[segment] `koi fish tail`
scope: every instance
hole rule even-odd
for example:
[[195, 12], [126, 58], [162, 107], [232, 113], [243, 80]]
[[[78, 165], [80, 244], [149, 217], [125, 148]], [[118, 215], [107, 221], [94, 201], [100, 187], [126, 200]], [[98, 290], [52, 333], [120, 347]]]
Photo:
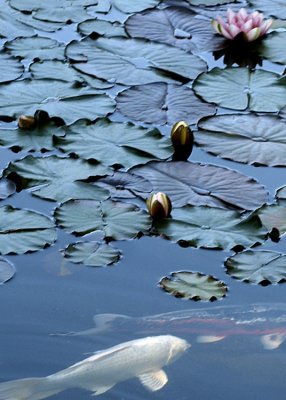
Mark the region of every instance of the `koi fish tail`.
[[6, 382], [0, 383], [0, 400], [38, 400], [46, 398], [55, 394], [63, 390], [60, 386], [56, 387], [45, 377], [42, 378], [31, 378], [15, 380], [10, 381]]

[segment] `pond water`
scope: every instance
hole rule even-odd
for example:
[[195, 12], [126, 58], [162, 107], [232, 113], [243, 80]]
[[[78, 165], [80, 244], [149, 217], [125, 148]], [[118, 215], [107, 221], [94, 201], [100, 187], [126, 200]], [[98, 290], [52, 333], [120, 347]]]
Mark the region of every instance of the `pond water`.
[[[128, 332], [114, 330], [93, 335], [77, 336], [55, 334], [88, 329], [94, 325], [92, 318], [96, 314], [110, 313], [138, 317], [181, 310], [207, 308], [210, 312], [215, 306], [246, 305], [254, 303], [267, 303], [272, 304], [285, 302], [285, 284], [263, 286], [258, 284], [250, 284], [234, 279], [225, 273], [224, 262], [234, 251], [186, 248], [163, 238], [143, 236], [139, 239], [116, 241], [116, 247], [122, 251], [122, 257], [118, 263], [104, 268], [94, 268], [72, 263], [63, 257], [62, 250], [69, 244], [81, 239], [58, 228], [58, 238], [54, 245], [37, 252], [20, 255], [5, 254], [5, 258], [15, 264], [16, 270], [14, 278], [1, 286], [0, 295], [1, 320], [0, 325], [0, 346], [1, 350], [0, 369], [1, 382], [21, 378], [45, 376], [65, 368], [89, 356], [96, 351], [145, 336], [132, 330]], [[265, 400], [271, 397], [276, 400], [285, 399], [285, 372], [286, 366], [285, 343], [273, 350], [266, 350], [261, 346], [259, 333], [253, 337], [238, 335], [212, 343], [204, 344], [195, 343], [193, 334], [173, 330], [169, 333], [185, 339], [193, 345], [176, 362], [164, 368], [170, 380], [165, 387], [156, 392], [147, 391], [135, 378], [120, 383], [105, 393], [100, 398], [127, 400], [167, 399], [186, 400], [190, 398], [201, 400], [212, 398], [218, 400], [230, 397], [234, 400], [244, 398]], [[216, 302], [196, 302], [173, 297], [159, 288], [158, 283], [162, 277], [179, 270], [199, 271], [223, 280], [229, 289], [226, 297]], [[269, 203], [273, 203], [276, 190], [285, 184], [285, 168], [247, 165], [219, 158], [195, 147], [190, 157], [190, 161], [219, 165], [238, 171], [255, 179], [269, 191]], [[16, 207], [30, 209], [51, 216], [58, 203], [32, 196], [29, 191], [23, 190], [0, 202]], [[57, 32], [50, 33], [37, 31], [42, 35], [55, 38], [66, 43], [79, 37], [74, 23]], [[57, 400], [91, 399], [91, 392], [78, 389], [70, 389], [49, 398]], [[25, 156], [25, 151], [15, 153], [3, 146], [0, 150], [0, 168], [5, 169], [9, 163]], [[263, 245], [264, 249], [286, 253], [286, 239], [283, 235], [277, 244], [269, 240]], [[208, 63], [208, 68], [224, 67], [222, 60], [214, 61], [212, 54], [204, 52], [203, 57]], [[265, 61], [261, 67], [267, 70], [282, 73], [285, 66]], [[102, 240], [102, 234], [97, 232], [86, 235], [85, 240]], [[118, 112], [110, 118], [114, 121], [128, 120]], [[158, 127], [164, 135], [169, 135], [171, 126]], [[109, 91], [113, 96], [124, 87], [119, 85]], [[0, 128], [5, 128], [14, 124], [1, 122]], [[112, 18], [124, 15], [113, 10]], [[160, 330], [155, 329], [152, 335], [161, 335]], [[99, 14], [104, 19], [108, 19], [108, 14]], [[220, 108], [219, 113], [232, 111]], [[60, 154], [56, 148], [53, 153]]]

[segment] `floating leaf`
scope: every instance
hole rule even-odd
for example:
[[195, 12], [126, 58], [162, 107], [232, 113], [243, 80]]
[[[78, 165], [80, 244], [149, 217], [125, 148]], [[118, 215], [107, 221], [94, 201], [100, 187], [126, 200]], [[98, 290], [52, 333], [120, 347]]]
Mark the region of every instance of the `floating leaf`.
[[76, 263], [82, 263], [85, 265], [97, 267], [103, 267], [111, 265], [118, 262], [120, 258], [120, 251], [114, 248], [109, 245], [98, 242], [79, 242], [74, 244], [70, 244], [64, 251], [64, 257], [71, 262]]
[[65, 121], [66, 124], [70, 124], [81, 118], [85, 118], [93, 120], [100, 116], [105, 116], [114, 111], [114, 101], [108, 96], [91, 91], [88, 91], [84, 88], [77, 88], [70, 84], [65, 82], [43, 80], [31, 81], [27, 79], [26, 80], [15, 82], [1, 86], [0, 97], [0, 116], [18, 117], [21, 114], [32, 115], [38, 110], [44, 110], [52, 117], [58, 117]]
[[134, 13], [139, 12], [145, 9], [155, 7], [159, 4], [161, 0], [140, 0], [140, 2], [130, 2], [130, 0], [110, 0], [112, 5], [116, 7], [119, 10], [125, 13]]
[[278, 205], [274, 204], [275, 205], [266, 205], [261, 208], [257, 211], [257, 214], [261, 220], [264, 226], [270, 231], [274, 228], [278, 229], [278, 230], [280, 234], [284, 234], [286, 231], [286, 207], [282, 205]]
[[96, 34], [101, 36], [110, 37], [114, 37], [118, 36], [123, 37], [128, 37], [128, 36], [124, 28], [120, 23], [116, 22], [112, 22], [96, 19], [92, 19], [84, 21], [78, 25], [78, 31], [85, 36], [88, 36]]
[[225, 263], [227, 273], [234, 278], [244, 282], [263, 285], [276, 284], [286, 281], [286, 255], [271, 251], [257, 251], [247, 250], [247, 251], [240, 253], [228, 258]]
[[36, 157], [28, 156], [21, 160], [10, 163], [4, 171], [5, 176], [16, 173], [21, 180], [23, 187], [32, 189], [33, 195], [42, 198], [62, 202], [71, 199], [90, 199], [101, 200], [106, 199], [109, 195], [108, 191], [95, 185], [81, 181], [93, 177], [107, 175], [111, 171], [102, 165], [90, 164], [85, 161], [79, 159], [63, 158], [53, 155], [46, 157]]
[[286, 200], [286, 186], [285, 186], [283, 187], [282, 187], [278, 190], [276, 195], [279, 200]]
[[252, 111], [261, 112], [276, 112], [283, 108], [286, 104], [286, 82], [280, 78], [278, 74], [263, 70], [257, 70], [253, 71], [247, 68], [235, 68], [231, 67], [223, 69], [215, 68], [209, 72], [201, 74], [196, 80], [193, 85], [194, 92], [208, 102], [214, 103], [222, 107], [229, 108], [236, 110], [244, 110], [248, 108]]
[[184, 271], [177, 272], [173, 272], [170, 277], [166, 277], [162, 278], [159, 284], [165, 291], [173, 295], [173, 296], [187, 299], [191, 299], [197, 301], [212, 301], [220, 299], [226, 296], [228, 289], [225, 283], [217, 279], [210, 275], [206, 275], [198, 272]]
[[36, 59], [45, 60], [53, 59], [64, 60], [64, 50], [65, 48], [63, 44], [61, 44], [55, 40], [46, 37], [42, 37], [34, 36], [36, 37], [22, 38], [17, 38], [9, 42], [6, 42], [4, 47], [12, 54], [19, 57], [32, 60]]
[[211, 115], [215, 113], [215, 107], [209, 104], [203, 103], [196, 97], [191, 89], [185, 86], [162, 83], [155, 83], [145, 85], [135, 86], [123, 91], [116, 98], [118, 111], [132, 120], [161, 125], [167, 124], [172, 125], [178, 121], [184, 120], [189, 124], [194, 124], [201, 118], [207, 115]]
[[268, 34], [263, 40], [261, 45], [259, 48], [259, 54], [263, 57], [268, 59], [273, 62], [279, 63], [285, 65], [286, 63], [285, 47], [286, 37], [286, 32], [275, 32]]
[[197, 6], [202, 5], [209, 6], [213, 6], [221, 4], [227, 4], [232, 3], [238, 1], [236, 0], [185, 0], [188, 2], [192, 5], [196, 5]]
[[24, 71], [24, 67], [19, 61], [19, 60], [4, 53], [0, 53], [0, 71], [1, 69], [0, 83], [6, 82], [14, 80], [18, 78], [22, 75]]
[[140, 232], [146, 233], [151, 227], [151, 220], [148, 214], [134, 205], [111, 201], [109, 200], [102, 202], [82, 200], [80, 201], [68, 201], [55, 210], [55, 216], [57, 223], [61, 226], [68, 232], [83, 235], [96, 231], [103, 231], [106, 238], [110, 238], [114, 240], [126, 240], [134, 238], [138, 236]]
[[12, 279], [16, 272], [14, 265], [7, 260], [3, 258], [0, 258], [0, 285]]
[[3, 178], [1, 178], [0, 181], [0, 200], [6, 199], [8, 197], [15, 193], [16, 189], [16, 187], [14, 183], [10, 180]]
[[215, 248], [229, 250], [238, 246], [246, 248], [262, 242], [266, 238], [267, 231], [262, 225], [260, 221], [257, 217], [241, 218], [240, 214], [234, 211], [220, 209], [201, 206], [201, 207], [186, 206], [178, 209], [173, 209], [171, 214], [172, 218], [160, 220], [156, 224], [156, 228], [159, 233], [165, 237], [175, 242], [183, 241], [194, 247]]
[[0, 207], [0, 219], [1, 223], [0, 230], [0, 254], [8, 254], [12, 253], [17, 254], [21, 254], [32, 251], [36, 251], [45, 248], [47, 245], [51, 245], [56, 239], [56, 230], [52, 221], [44, 215], [32, 211], [14, 208], [11, 206], [8, 205]]
[[175, 80], [165, 75], [171, 73], [179, 75], [188, 80], [196, 78], [198, 74], [206, 69], [206, 63], [200, 58], [175, 47], [163, 44], [137, 39], [113, 38], [107, 38], [101, 37], [96, 40], [88, 38], [84, 39], [80, 42], [74, 41], [69, 44], [66, 49], [66, 54], [74, 62], [73, 66], [78, 70], [89, 75], [109, 81], [130, 85], [143, 84], [153, 82], [164, 81], [171, 82]]
[[65, 137], [56, 139], [56, 143], [65, 153], [75, 153], [80, 157], [86, 159], [95, 159], [106, 165], [121, 165], [127, 168], [146, 162], [152, 159], [160, 158], [165, 159], [171, 156], [173, 152], [170, 139], [162, 136], [158, 130], [154, 129], [152, 130], [135, 126], [131, 124], [112, 122], [107, 119], [99, 119], [93, 124], [89, 124], [83, 121], [80, 121], [70, 126]]
[[282, 0], [248, 0], [249, 4], [255, 9], [261, 11], [267, 15], [273, 16], [282, 19], [286, 19], [286, 3]]
[[151, 162], [143, 166], [133, 168], [130, 172], [142, 176], [151, 182], [154, 192], [160, 191], [166, 193], [170, 198], [174, 207], [180, 207], [187, 204], [198, 205], [205, 205], [222, 208], [233, 207], [248, 210], [256, 209], [267, 201], [267, 194], [262, 186], [254, 180], [235, 171], [213, 165], [180, 161], [176, 162]]
[[222, 115], [203, 119], [199, 123], [200, 129], [196, 136], [196, 143], [207, 151], [218, 156], [240, 162], [251, 164], [258, 164], [270, 166], [286, 166], [286, 161], [285, 157], [286, 151], [286, 124], [280, 119], [273, 116], [242, 115], [236, 114], [231, 115]]

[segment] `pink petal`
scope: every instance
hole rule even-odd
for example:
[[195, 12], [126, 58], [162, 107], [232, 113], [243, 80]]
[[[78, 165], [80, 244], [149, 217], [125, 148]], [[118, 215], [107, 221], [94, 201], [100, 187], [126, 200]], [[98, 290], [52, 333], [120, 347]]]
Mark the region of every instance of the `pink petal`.
[[222, 35], [226, 38], [229, 39], [233, 39], [233, 37], [231, 33], [230, 34], [229, 29], [226, 25], [226, 27], [222, 25], [219, 25], [220, 30]]
[[248, 32], [254, 27], [253, 24], [252, 20], [250, 20], [246, 22], [242, 25], [244, 26], [241, 26], [241, 31], [246, 32]]
[[245, 32], [244, 35], [245, 39], [250, 42], [255, 40], [262, 35], [261, 34], [260, 28], [256, 28], [258, 27], [254, 28], [248, 32]]
[[265, 34], [270, 28], [273, 23], [273, 21], [274, 20], [270, 19], [265, 21], [261, 24], [260, 28], [261, 32], [261, 36]]
[[238, 11], [237, 16], [237, 18], [241, 21], [245, 21], [247, 19], [248, 15], [248, 14], [244, 8], [242, 8]]
[[229, 27], [229, 31], [232, 37], [234, 38], [241, 32], [240, 28], [233, 24], [232, 23]]
[[233, 24], [236, 20], [236, 14], [229, 8], [228, 7], [227, 14], [227, 19], [229, 24]]
[[257, 27], [261, 25], [263, 18], [263, 14], [262, 14], [257, 11], [253, 13], [252, 14], [253, 26], [256, 26]]

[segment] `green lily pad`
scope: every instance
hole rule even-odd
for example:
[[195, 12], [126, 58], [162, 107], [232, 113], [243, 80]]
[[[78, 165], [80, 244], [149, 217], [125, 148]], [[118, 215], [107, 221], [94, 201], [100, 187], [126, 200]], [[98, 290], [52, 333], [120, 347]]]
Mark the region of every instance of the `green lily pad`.
[[210, 275], [206, 275], [198, 272], [184, 271], [180, 271], [171, 273], [170, 277], [166, 277], [162, 278], [159, 284], [162, 289], [176, 297], [187, 299], [191, 299], [197, 301], [212, 301], [220, 299], [226, 296], [228, 289], [225, 283], [217, 279]]
[[286, 166], [286, 161], [285, 157], [286, 151], [286, 125], [280, 118], [272, 116], [242, 115], [234, 114], [232, 115], [223, 115], [202, 119], [199, 123], [199, 130], [195, 138], [197, 144], [207, 151], [218, 156], [240, 162], [251, 164], [258, 164], [270, 166]]
[[130, 2], [130, 0], [110, 0], [111, 4], [116, 8], [122, 12], [127, 13], [134, 13], [139, 12], [145, 9], [155, 7], [162, 1], [160, 0], [140, 0], [140, 2]]
[[96, 34], [101, 36], [110, 37], [114, 37], [118, 36], [123, 37], [128, 37], [128, 36], [124, 28], [124, 26], [117, 22], [112, 22], [96, 19], [91, 19], [81, 22], [78, 26], [78, 30], [82, 35], [87, 36], [93, 35]]
[[268, 34], [263, 40], [261, 45], [259, 49], [259, 54], [263, 57], [270, 60], [270, 61], [285, 65], [286, 63], [285, 45], [286, 39], [286, 32], [275, 32]]
[[180, 207], [187, 204], [196, 205], [207, 205], [212, 207], [227, 208], [231, 207], [243, 210], [253, 210], [259, 207], [267, 201], [267, 194], [264, 188], [254, 180], [235, 171], [214, 165], [178, 161], [176, 162], [151, 162], [143, 166], [132, 168], [129, 172], [141, 176], [150, 181], [154, 192], [164, 192], [169, 196], [174, 207]]
[[278, 229], [278, 230], [281, 235], [285, 233], [286, 231], [286, 208], [283, 204], [281, 205], [273, 204], [275, 205], [266, 205], [261, 208], [257, 211], [257, 214], [261, 220], [264, 226], [270, 231], [274, 228]]
[[15, 82], [9, 84], [1, 85], [0, 98], [0, 116], [18, 117], [21, 114], [28, 115], [32, 115], [38, 110], [44, 110], [52, 117], [58, 117], [65, 121], [66, 124], [71, 124], [79, 119], [85, 118], [93, 120], [100, 116], [105, 116], [114, 111], [114, 101], [109, 97], [103, 94], [99, 94], [94, 91], [88, 91], [84, 88], [78, 88], [68, 83], [59, 81], [39, 80], [33, 81], [27, 80]]
[[129, 85], [143, 84], [153, 82], [163, 81], [170, 82], [175, 81], [166, 75], [168, 74], [177, 74], [188, 80], [196, 78], [200, 72], [206, 70], [206, 63], [200, 58], [175, 47], [163, 44], [137, 39], [113, 38], [107, 38], [101, 37], [94, 41], [88, 37], [79, 42], [75, 41], [71, 42], [66, 49], [66, 55], [74, 62], [73, 66], [78, 70], [89, 75], [109, 81]]
[[14, 208], [8, 205], [4, 206], [0, 207], [0, 218], [1, 222], [0, 233], [0, 254], [23, 254], [27, 252], [36, 251], [40, 250], [55, 242], [57, 236], [55, 227], [51, 219], [42, 214], [32, 211]]
[[13, 55], [18, 57], [32, 60], [37, 59], [44, 60], [55, 59], [60, 60], [64, 60], [65, 56], [64, 55], [65, 46], [56, 41], [56, 40], [44, 37], [33, 36], [35, 37], [31, 37], [17, 38], [9, 42], [6, 42], [4, 47], [7, 51]]
[[286, 19], [286, 3], [282, 0], [248, 0], [248, 2], [254, 9], [262, 12], [266, 14], [267, 15], [276, 17], [282, 19]]
[[281, 187], [277, 192], [276, 195], [279, 200], [284, 200], [282, 201], [286, 200], [286, 186], [283, 186], [285, 187]]
[[172, 155], [173, 149], [170, 139], [165, 137], [156, 129], [152, 130], [135, 126], [131, 124], [112, 122], [107, 119], [99, 119], [94, 124], [90, 124], [83, 121], [80, 121], [70, 126], [67, 130], [66, 136], [55, 140], [56, 145], [62, 150], [67, 153], [74, 153], [84, 159], [95, 159], [106, 165], [114, 165], [119, 164], [127, 168], [143, 163], [156, 158], [166, 159]]
[[20, 178], [23, 188], [28, 188], [32, 190], [32, 194], [38, 197], [50, 200], [61, 202], [71, 199], [91, 199], [102, 200], [109, 197], [109, 192], [104, 189], [83, 181], [91, 177], [101, 176], [109, 174], [110, 170], [106, 167], [98, 164], [91, 164], [85, 161], [79, 159], [63, 158], [53, 155], [46, 157], [38, 157], [28, 156], [21, 160], [10, 163], [8, 167], [4, 170], [4, 175], [7, 176], [15, 174]]
[[57, 223], [70, 233], [75, 233], [82, 236], [95, 231], [103, 231], [105, 238], [116, 240], [126, 240], [135, 238], [141, 233], [145, 233], [151, 228], [152, 222], [150, 216], [144, 211], [140, 209], [135, 205], [112, 201], [108, 200], [103, 202], [90, 201], [86, 200], [81, 200], [77, 201], [70, 201], [65, 203], [55, 210], [55, 216]]
[[247, 109], [258, 112], [276, 112], [283, 108], [286, 104], [286, 81], [279, 79], [281, 77], [278, 74], [263, 70], [258, 70], [252, 71], [247, 68], [235, 68], [231, 67], [223, 69], [215, 68], [209, 72], [201, 74], [194, 82], [193, 87], [196, 94], [208, 102], [214, 103], [222, 107], [229, 108], [236, 110], [243, 110]]
[[161, 220], [156, 223], [156, 228], [159, 234], [175, 242], [185, 241], [190, 246], [208, 248], [216, 248], [225, 250], [229, 250], [238, 246], [246, 248], [261, 243], [265, 240], [267, 232], [257, 217], [241, 218], [240, 214], [234, 211], [202, 206], [200, 207], [185, 206], [179, 209], [173, 209], [170, 219], [165, 219]]
[[18, 78], [22, 75], [24, 71], [24, 67], [19, 61], [19, 60], [4, 53], [0, 53], [0, 71], [1, 69], [0, 83], [12, 81]]
[[120, 112], [131, 120], [160, 125], [166, 124], [171, 125], [181, 120], [185, 121], [189, 124], [194, 124], [201, 118], [208, 115], [213, 115], [216, 110], [214, 106], [204, 103], [197, 98], [191, 89], [185, 86], [162, 83], [153, 83], [144, 85], [134, 86], [120, 93], [116, 99], [117, 103], [117, 107]]
[[70, 244], [64, 251], [64, 257], [69, 261], [75, 263], [81, 263], [85, 265], [96, 267], [105, 267], [111, 265], [118, 262], [121, 254], [120, 251], [109, 245], [103, 243], [97, 242], [79, 242], [74, 244]]
[[3, 258], [0, 258], [0, 285], [4, 283], [5, 283], [11, 279], [12, 279], [16, 272], [16, 270], [13, 264], [7, 260]]
[[16, 185], [10, 180], [9, 179], [1, 178], [0, 181], [0, 200], [6, 199], [8, 197], [15, 193], [16, 189]]
[[227, 4], [232, 3], [238, 1], [236, 0], [185, 0], [192, 5], [196, 5], [196, 6], [200, 5], [209, 6], [213, 6], [221, 4]]
[[234, 278], [247, 283], [266, 285], [281, 283], [286, 281], [286, 254], [283, 254], [271, 251], [257, 251], [247, 250], [247, 251], [240, 253], [228, 258], [225, 262], [227, 273]]

